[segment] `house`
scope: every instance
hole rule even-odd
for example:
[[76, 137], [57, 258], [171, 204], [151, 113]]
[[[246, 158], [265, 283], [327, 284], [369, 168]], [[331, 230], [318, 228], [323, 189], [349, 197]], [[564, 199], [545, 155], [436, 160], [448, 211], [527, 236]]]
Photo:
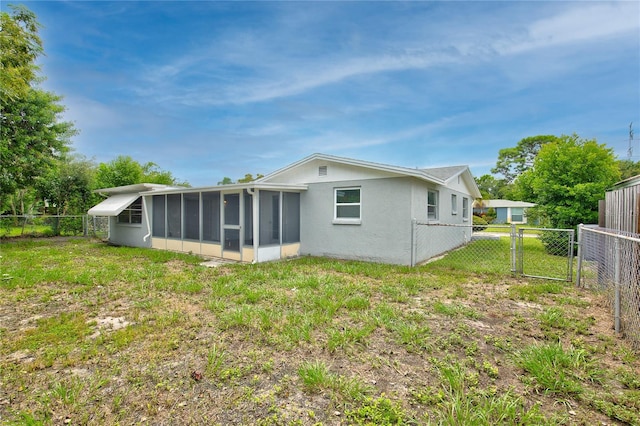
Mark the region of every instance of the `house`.
[[612, 188], [606, 192], [605, 196], [604, 205], [601, 201], [599, 208], [599, 225], [608, 229], [636, 234], [640, 233], [640, 174], [617, 183]]
[[[393, 166], [321, 154], [314, 154], [250, 183], [194, 188], [176, 188], [145, 184], [98, 190], [110, 197], [88, 211], [92, 215], [110, 216], [109, 241], [116, 244], [186, 252], [247, 262], [260, 262], [302, 255], [310, 255], [410, 265], [446, 251], [447, 247], [438, 241], [426, 241], [432, 248], [418, 252], [414, 248], [413, 224], [417, 221], [433, 223], [468, 224], [471, 233], [470, 206], [480, 193], [467, 166], [420, 169]], [[458, 246], [469, 240], [470, 235], [457, 232]]]
[[474, 203], [474, 214], [479, 215], [486, 214], [492, 208], [496, 213], [496, 218], [492, 223], [501, 224], [527, 224], [527, 209], [535, 206], [536, 204], [522, 201], [500, 200], [479, 200]]

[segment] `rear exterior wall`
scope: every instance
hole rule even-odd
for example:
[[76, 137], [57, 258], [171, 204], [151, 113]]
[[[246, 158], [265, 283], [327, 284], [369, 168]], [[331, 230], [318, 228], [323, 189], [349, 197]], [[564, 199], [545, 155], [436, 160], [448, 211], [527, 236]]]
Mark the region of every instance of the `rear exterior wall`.
[[[410, 264], [411, 256], [411, 204], [412, 192], [410, 182], [405, 178], [382, 178], [309, 184], [308, 190], [301, 194], [301, 243], [300, 252], [304, 255], [325, 256], [346, 259], [401, 264]], [[335, 188], [360, 188], [361, 200], [360, 213], [361, 219], [359, 224], [344, 224], [335, 222]]]

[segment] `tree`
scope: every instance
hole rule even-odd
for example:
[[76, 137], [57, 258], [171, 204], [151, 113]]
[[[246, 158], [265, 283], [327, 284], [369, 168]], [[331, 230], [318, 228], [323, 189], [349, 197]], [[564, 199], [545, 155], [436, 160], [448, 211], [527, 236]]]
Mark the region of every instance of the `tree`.
[[100, 163], [96, 173], [96, 189], [124, 186], [141, 183], [152, 183], [159, 184], [189, 186], [186, 182], [180, 183], [174, 178], [170, 172], [160, 169], [158, 165], [152, 162], [142, 165], [129, 156], [122, 155], [107, 163]]
[[581, 223], [597, 223], [598, 213], [598, 201], [603, 198], [607, 188], [620, 179], [620, 172], [612, 149], [608, 148], [603, 144], [598, 144], [596, 140], [584, 140], [575, 135], [569, 136], [564, 135], [546, 143], [541, 147], [531, 167], [519, 176], [516, 183], [521, 188], [528, 188], [531, 201], [536, 203], [539, 211], [549, 222], [551, 226], [561, 228], [573, 227]]
[[23, 192], [31, 187], [35, 178], [39, 177], [55, 164], [55, 160], [67, 150], [71, 138], [76, 132], [71, 122], [60, 122], [60, 115], [65, 109], [60, 103], [61, 97], [35, 87], [38, 82], [36, 59], [43, 51], [41, 41], [37, 34], [38, 24], [34, 14], [24, 7], [12, 7], [13, 13], [0, 12], [0, 178], [0, 205], [6, 205], [6, 199], [19, 191]]
[[0, 118], [2, 122], [0, 129], [0, 194], [8, 194], [31, 185], [36, 177], [55, 164], [55, 160], [68, 150], [71, 136], [76, 133], [72, 123], [59, 121], [59, 117], [65, 108], [57, 103], [62, 99], [55, 94], [37, 89], [31, 89], [26, 96], [12, 101], [5, 99], [1, 102], [0, 111]]
[[252, 174], [248, 173], [244, 175], [246, 176], [245, 177], [237, 180], [237, 183], [247, 183], [261, 178], [264, 177], [262, 174], [257, 174], [255, 178], [254, 178]]
[[101, 189], [142, 183], [143, 172], [142, 167], [138, 162], [134, 160], [129, 156], [121, 156], [107, 163], [99, 163], [96, 175], [96, 188]]
[[217, 185], [228, 185], [236, 183], [230, 178], [225, 176], [222, 180], [217, 183]]
[[483, 199], [501, 199], [505, 198], [504, 194], [508, 192], [508, 188], [509, 184], [503, 179], [498, 179], [491, 175], [485, 174], [476, 179], [477, 185], [482, 195]]
[[518, 177], [532, 166], [536, 157], [542, 146], [551, 142], [555, 142], [558, 138], [552, 135], [537, 135], [539, 136], [528, 137], [521, 140], [517, 143], [516, 147], [500, 149], [496, 167], [491, 170], [492, 173], [502, 175], [506, 183], [513, 183]]
[[88, 209], [96, 203], [98, 197], [92, 192], [95, 176], [95, 163], [80, 155], [66, 156], [59, 160], [57, 167], [51, 169], [48, 174], [38, 179], [35, 185], [42, 199], [46, 199], [55, 210], [57, 214], [63, 215], [70, 214], [85, 214]]
[[635, 162], [631, 160], [619, 160], [617, 163], [621, 174], [620, 179], [623, 180], [639, 175], [640, 175], [640, 162]]
[[0, 98], [9, 101], [24, 97], [31, 88], [32, 83], [36, 80], [39, 68], [36, 64], [37, 57], [43, 53], [42, 42], [38, 35], [38, 24], [35, 14], [23, 6], [11, 6], [12, 14], [0, 11]]

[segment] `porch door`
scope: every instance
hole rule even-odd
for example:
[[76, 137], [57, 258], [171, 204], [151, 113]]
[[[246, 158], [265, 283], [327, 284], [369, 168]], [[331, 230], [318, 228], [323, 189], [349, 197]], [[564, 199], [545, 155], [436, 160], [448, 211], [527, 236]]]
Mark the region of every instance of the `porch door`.
[[240, 193], [230, 193], [223, 196], [223, 212], [224, 216], [223, 237], [223, 242], [222, 251], [234, 252], [239, 253], [240, 251]]

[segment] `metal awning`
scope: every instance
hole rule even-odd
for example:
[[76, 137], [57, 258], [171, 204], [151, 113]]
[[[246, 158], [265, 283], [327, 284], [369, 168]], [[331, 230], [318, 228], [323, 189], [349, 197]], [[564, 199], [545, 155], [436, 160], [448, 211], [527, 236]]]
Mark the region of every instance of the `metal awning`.
[[126, 194], [117, 194], [110, 197], [88, 210], [88, 214], [94, 216], [117, 216], [126, 208], [133, 203], [136, 199], [140, 197], [140, 194], [136, 193], [130, 193]]

